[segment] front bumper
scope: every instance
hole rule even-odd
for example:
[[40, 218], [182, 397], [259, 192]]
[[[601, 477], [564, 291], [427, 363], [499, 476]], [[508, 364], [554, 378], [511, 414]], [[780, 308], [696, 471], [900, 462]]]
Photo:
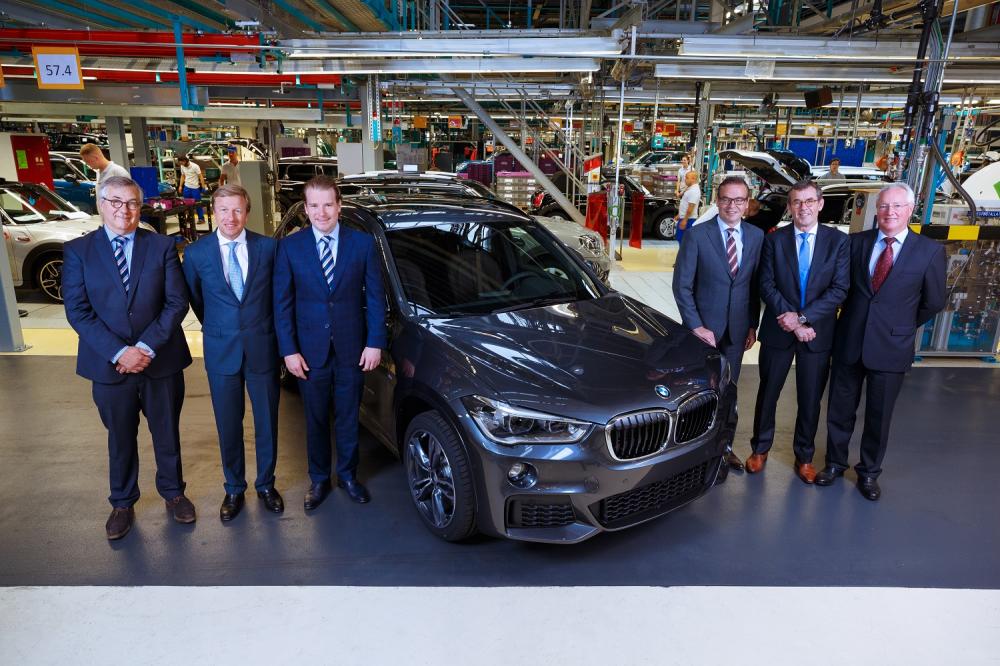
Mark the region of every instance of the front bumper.
[[[669, 446], [664, 450], [644, 458], [622, 461], [612, 457], [603, 426], [598, 426], [581, 443], [561, 445], [499, 445], [484, 437], [470, 416], [459, 417], [477, 476], [478, 527], [482, 532], [518, 540], [554, 543], [577, 543], [602, 532], [624, 529], [663, 515], [698, 498], [714, 484], [727, 447], [732, 441], [736, 429], [735, 387], [731, 387], [720, 397], [714, 424], [705, 434], [683, 444]], [[534, 482], [520, 487], [508, 479], [508, 472], [515, 463], [529, 464], [533, 470]], [[460, 404], [455, 413], [465, 415]]]

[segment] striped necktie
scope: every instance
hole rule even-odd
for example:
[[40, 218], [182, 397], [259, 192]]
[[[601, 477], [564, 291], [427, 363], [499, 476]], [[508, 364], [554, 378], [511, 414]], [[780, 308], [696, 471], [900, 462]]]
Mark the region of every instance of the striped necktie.
[[129, 269], [128, 264], [124, 250], [124, 245], [129, 239], [125, 236], [118, 235], [113, 239], [114, 251], [114, 256], [126, 294], [128, 294], [129, 288]]
[[735, 229], [731, 228], [728, 228], [727, 251], [727, 258], [729, 266], [729, 270], [732, 277], [736, 276], [738, 269], [738, 260], [735, 236]]
[[227, 278], [237, 300], [242, 301], [244, 290], [244, 282], [242, 272], [237, 255], [237, 249], [239, 244], [236, 240], [227, 243], [230, 249], [228, 263]]
[[332, 288], [333, 284], [334, 271], [335, 261], [332, 250], [333, 237], [325, 236], [320, 239], [320, 257], [322, 269], [328, 285]]

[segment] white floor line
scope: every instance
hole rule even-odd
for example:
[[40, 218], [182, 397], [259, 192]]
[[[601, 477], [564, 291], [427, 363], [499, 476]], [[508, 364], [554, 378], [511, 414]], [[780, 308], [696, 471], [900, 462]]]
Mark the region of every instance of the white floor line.
[[880, 588], [585, 587], [575, 588], [147, 587], [141, 588], [51, 587], [0, 589], [0, 652], [2, 663], [23, 665], [59, 663], [90, 664], [117, 662], [141, 664], [297, 663], [306, 658], [324, 664], [404, 664], [408, 666], [457, 664], [690, 665], [723, 663], [783, 665], [857, 663], [923, 665], [1000, 663], [996, 647], [1000, 617], [1000, 591]]

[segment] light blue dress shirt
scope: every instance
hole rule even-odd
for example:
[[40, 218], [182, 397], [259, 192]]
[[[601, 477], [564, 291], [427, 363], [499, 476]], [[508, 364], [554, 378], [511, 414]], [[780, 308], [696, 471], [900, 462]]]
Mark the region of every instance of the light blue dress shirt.
[[[879, 229], [876, 242], [873, 247], [872, 253], [869, 260], [869, 275], [873, 277], [878, 258], [884, 250], [886, 245], [883, 239], [887, 236]], [[904, 227], [903, 231], [895, 236], [895, 242], [892, 249], [893, 255], [893, 262], [894, 264], [909, 232], [908, 227]]]

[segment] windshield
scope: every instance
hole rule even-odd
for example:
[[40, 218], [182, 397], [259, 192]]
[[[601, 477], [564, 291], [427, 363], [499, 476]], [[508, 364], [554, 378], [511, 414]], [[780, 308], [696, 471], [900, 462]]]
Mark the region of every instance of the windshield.
[[596, 298], [601, 295], [595, 283], [568, 256], [565, 249], [534, 224], [497, 221], [394, 227], [386, 231], [389, 245], [407, 300], [418, 314], [435, 317], [479, 315]]
[[87, 219], [91, 217], [56, 195], [42, 188], [16, 188], [7, 187], [0, 189], [0, 204], [7, 215], [17, 224], [29, 224], [69, 219]]
[[635, 189], [641, 192], [646, 196], [652, 196], [651, 191], [641, 184], [641, 182], [637, 180], [633, 177], [629, 175], [622, 174], [623, 179], [628, 181], [629, 184]]

